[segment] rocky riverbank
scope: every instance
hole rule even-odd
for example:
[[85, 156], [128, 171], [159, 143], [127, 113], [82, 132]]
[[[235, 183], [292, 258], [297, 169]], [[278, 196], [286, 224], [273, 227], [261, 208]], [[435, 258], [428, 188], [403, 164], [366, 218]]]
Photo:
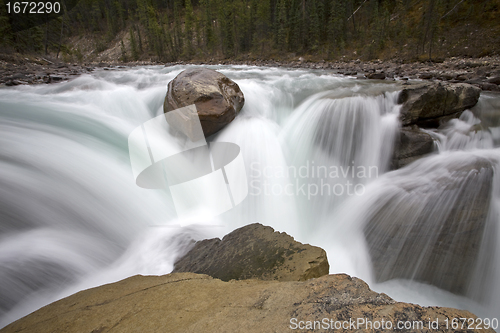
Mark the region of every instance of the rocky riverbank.
[[88, 73], [98, 69], [107, 70], [114, 70], [118, 68], [131, 67], [146, 65], [163, 65], [167, 66], [192, 64], [199, 65], [210, 65], [225, 64], [294, 68], [317, 69], [325, 70], [326, 73], [350, 76], [354, 76], [361, 79], [411, 80], [415, 79], [438, 81], [445, 81], [453, 83], [469, 83], [487, 91], [500, 91], [500, 57], [468, 58], [451, 58], [441, 62], [416, 62], [408, 63], [401, 60], [385, 61], [378, 60], [370, 61], [353, 60], [349, 61], [326, 61], [312, 62], [299, 58], [293, 61], [257, 60], [216, 60], [163, 63], [140, 62], [126, 63], [115, 62], [111, 63], [100, 63], [70, 64], [59, 62], [54, 59], [46, 59], [42, 57], [30, 57], [7, 55], [0, 55], [0, 86], [9, 86], [25, 84], [52, 83], [68, 80], [84, 73]]
[[494, 57], [472, 58], [453, 58], [447, 59], [441, 62], [406, 62], [402, 60], [398, 60], [384, 61], [380, 60], [366, 61], [357, 60], [345, 61], [324, 61], [314, 62], [306, 61], [300, 58], [294, 61], [254, 60], [234, 62], [235, 61], [209, 61], [208, 64], [240, 64], [258, 66], [301, 68], [330, 70], [331, 73], [349, 76], [355, 76], [360, 79], [377, 79], [420, 80], [448, 81], [452, 83], [469, 83], [477, 86], [483, 90], [496, 91], [500, 91], [500, 57]]
[[83, 74], [94, 71], [94, 66], [87, 66], [75, 64], [69, 64], [43, 58], [44, 57], [32, 57], [10, 56], [0, 55], [0, 86], [12, 86], [30, 84], [55, 83], [71, 79]]
[[[454, 332], [453, 318], [477, 319], [475, 315], [467, 311], [440, 307], [424, 307], [413, 304], [397, 302], [385, 294], [372, 291], [363, 280], [343, 274], [325, 275], [328, 270], [306, 277], [299, 273], [310, 271], [311, 267], [327, 267], [326, 257], [321, 249], [294, 241], [292, 237], [259, 224], [254, 224], [235, 230], [221, 240], [199, 241], [188, 254], [179, 261], [176, 266], [204, 267], [216, 274], [217, 267], [242, 269], [247, 271], [226, 282], [208, 275], [191, 273], [174, 273], [162, 276], [134, 276], [118, 282], [83, 291], [46, 306], [4, 328], [0, 332], [87, 332], [281, 332], [299, 329], [302, 333], [327, 329], [341, 332], [372, 332], [376, 331], [393, 332]], [[495, 332], [482, 325], [475, 325], [469, 332]]]

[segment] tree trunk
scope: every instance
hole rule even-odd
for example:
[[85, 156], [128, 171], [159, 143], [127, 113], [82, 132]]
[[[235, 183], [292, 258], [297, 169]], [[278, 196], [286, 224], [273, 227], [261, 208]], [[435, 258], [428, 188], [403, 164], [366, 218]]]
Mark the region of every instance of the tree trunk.
[[45, 55], [48, 55], [48, 21], [46, 18], [45, 31]]
[[62, 40], [63, 36], [64, 22], [64, 15], [61, 20], [61, 25], [60, 38], [59, 42], [58, 49], [56, 56], [56, 58], [57, 60], [61, 49]]

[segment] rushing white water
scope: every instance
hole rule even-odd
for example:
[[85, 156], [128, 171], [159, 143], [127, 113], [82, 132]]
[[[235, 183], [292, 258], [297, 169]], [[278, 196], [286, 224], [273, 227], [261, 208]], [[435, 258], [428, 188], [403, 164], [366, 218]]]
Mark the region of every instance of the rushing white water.
[[[169, 191], [143, 189], [135, 185], [128, 156], [127, 137], [134, 128], [161, 113], [167, 83], [186, 67], [161, 67], [157, 66], [94, 72], [60, 84], [0, 89], [0, 327], [52, 301], [83, 289], [115, 281], [136, 274], [165, 274], [171, 271], [176, 258], [186, 251], [192, 239], [221, 236], [248, 223], [258, 222], [289, 233], [298, 240], [320, 246], [327, 250], [332, 273], [345, 272], [362, 278], [378, 291], [383, 291], [399, 300], [469, 309], [483, 316], [500, 316], [499, 294], [498, 215], [500, 200], [497, 170], [500, 159], [498, 147], [500, 141], [498, 95], [484, 95], [476, 108], [438, 130], [429, 131], [436, 139], [440, 152], [397, 171], [388, 172], [398, 127], [397, 83], [377, 83], [338, 77], [325, 72], [239, 66], [213, 66], [238, 83], [245, 95], [245, 105], [237, 119], [209, 140], [239, 144], [245, 162], [250, 193], [243, 203], [213, 220], [200, 220], [197, 226], [178, 221]], [[457, 192], [440, 188], [439, 184], [447, 176], [452, 183], [457, 179], [451, 170], [477, 156], [491, 161], [494, 174], [484, 238], [467, 296], [458, 296], [419, 281], [398, 279], [377, 283], [365, 234], [376, 213], [385, 210], [386, 218], [404, 217], [416, 221], [424, 217], [429, 225], [448, 213], [442, 208], [466, 199]], [[437, 196], [443, 200], [431, 209], [428, 204]], [[412, 195], [407, 188], [413, 188], [426, 195]], [[410, 201], [414, 209], [403, 208]]]

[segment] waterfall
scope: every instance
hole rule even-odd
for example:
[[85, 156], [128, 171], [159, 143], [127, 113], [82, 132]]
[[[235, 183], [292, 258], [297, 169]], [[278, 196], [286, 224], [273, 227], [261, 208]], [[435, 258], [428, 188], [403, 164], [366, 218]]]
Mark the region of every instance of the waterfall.
[[500, 289], [496, 284], [500, 276], [498, 212], [500, 205], [498, 170], [500, 158], [499, 96], [484, 94], [476, 107], [437, 130], [426, 130], [436, 140], [437, 152], [396, 171], [389, 170], [399, 127], [397, 98], [400, 85], [395, 82], [379, 83], [336, 76], [323, 71], [231, 66], [211, 66], [237, 82], [245, 95], [245, 106], [233, 122], [207, 140], [210, 142], [234, 142], [241, 148], [249, 184], [249, 195], [241, 204], [214, 219], [200, 220], [196, 225], [177, 219], [169, 190], [147, 190], [135, 185], [128, 154], [127, 139], [133, 129], [161, 113], [167, 83], [186, 67], [147, 66], [95, 72], [64, 83], [0, 89], [0, 314], [1, 327], [55, 300], [80, 290], [119, 280], [136, 274], [155, 275], [170, 273], [176, 259], [188, 250], [194, 240], [222, 236], [243, 225], [258, 222], [289, 233], [299, 241], [322, 247], [327, 251], [332, 273], [344, 272], [365, 279], [376, 291], [382, 291], [399, 300], [468, 309], [481, 316], [498, 316]]

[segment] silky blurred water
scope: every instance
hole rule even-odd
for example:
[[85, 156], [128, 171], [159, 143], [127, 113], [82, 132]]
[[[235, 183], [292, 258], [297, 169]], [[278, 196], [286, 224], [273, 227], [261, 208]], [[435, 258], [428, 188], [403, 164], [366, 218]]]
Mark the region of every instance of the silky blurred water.
[[[399, 125], [397, 95], [402, 86], [395, 82], [384, 83], [341, 77], [322, 71], [234, 66], [211, 66], [237, 82], [246, 97], [245, 106], [235, 120], [208, 141], [233, 142], [239, 145], [245, 162], [250, 193], [243, 203], [215, 219], [203, 219], [192, 225], [178, 219], [168, 190], [146, 190], [135, 185], [129, 160], [127, 138], [133, 129], [161, 113], [167, 83], [187, 66], [151, 66], [98, 71], [64, 83], [0, 89], [0, 328], [5, 325], [55, 300], [80, 290], [119, 280], [136, 274], [155, 275], [170, 273], [176, 258], [186, 251], [193, 240], [222, 236], [243, 225], [258, 222], [290, 234], [298, 240], [322, 247], [327, 251], [332, 273], [344, 272], [365, 279], [375, 290], [385, 292], [398, 300], [468, 309], [484, 316], [500, 316], [498, 278], [499, 256], [484, 263], [491, 266], [485, 288], [490, 288], [494, 297], [477, 301], [485, 290], [475, 290], [469, 297], [457, 296], [429, 285], [409, 280], [393, 280], [377, 284], [373, 277], [370, 258], [363, 232], [371, 212], [410, 183], [428, 176], [430, 184], [446, 166], [457, 165], [474, 156], [488, 158], [496, 167], [500, 158], [498, 146], [500, 142], [498, 95], [483, 95], [478, 106], [442, 128], [428, 132], [436, 139], [436, 154], [398, 171], [390, 172], [390, 160]], [[492, 194], [488, 229], [493, 234], [497, 233], [499, 198], [496, 192]], [[497, 252], [496, 236], [483, 251]], [[494, 192], [498, 190], [498, 177], [494, 177]]]

